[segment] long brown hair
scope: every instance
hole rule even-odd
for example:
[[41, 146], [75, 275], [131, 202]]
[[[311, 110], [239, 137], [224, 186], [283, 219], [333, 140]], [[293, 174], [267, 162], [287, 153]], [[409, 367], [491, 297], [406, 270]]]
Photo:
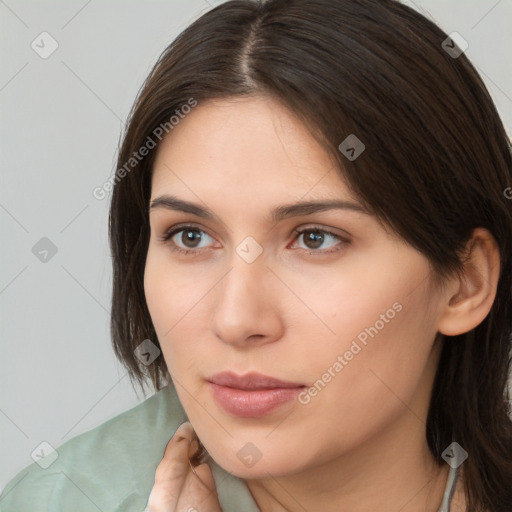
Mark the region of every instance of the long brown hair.
[[[140, 363], [133, 350], [146, 338], [159, 345], [144, 297], [143, 276], [150, 232], [148, 210], [152, 169], [156, 148], [149, 151], [132, 169], [125, 166], [135, 152], [155, 138], [155, 129], [165, 125], [170, 133], [169, 119], [187, 103], [240, 95], [266, 94], [280, 101], [305, 122], [312, 134], [335, 159], [348, 185], [368, 209], [428, 258], [438, 278], [462, 271], [461, 253], [475, 226], [489, 229], [500, 247], [501, 271], [494, 305], [485, 320], [472, 331], [453, 337], [444, 336], [442, 354], [433, 389], [426, 431], [429, 447], [440, 464], [442, 451], [455, 440], [470, 453], [463, 467], [468, 511], [506, 512], [512, 510], [512, 428], [507, 381], [511, 361], [512, 303], [512, 202], [505, 191], [512, 187], [512, 157], [505, 130], [484, 84], [464, 53], [458, 56], [449, 53], [443, 42], [448, 36], [433, 23], [409, 7], [392, 0], [241, 0], [224, 3], [195, 20], [162, 54], [144, 84], [133, 107], [119, 153], [117, 171], [110, 212], [110, 237], [114, 268], [111, 330], [114, 349], [134, 381], [142, 385], [149, 379], [158, 390], [170, 379], [162, 356], [148, 367]], [[338, 145], [352, 133], [365, 143], [365, 152], [352, 162], [341, 154]]]

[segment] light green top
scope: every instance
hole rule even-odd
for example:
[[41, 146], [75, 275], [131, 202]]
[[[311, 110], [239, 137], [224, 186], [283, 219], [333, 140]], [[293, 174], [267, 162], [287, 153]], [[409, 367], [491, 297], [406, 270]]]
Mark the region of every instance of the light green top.
[[[188, 419], [177, 396], [174, 386], [169, 385], [135, 407], [115, 417], [94, 429], [71, 439], [57, 449], [58, 458], [45, 469], [51, 455], [27, 467], [8, 483], [0, 497], [0, 512], [143, 512], [153, 486], [155, 470], [162, 458], [166, 445], [180, 424]], [[210, 459], [210, 465], [223, 512], [260, 512], [244, 481], [226, 472]], [[446, 495], [450, 497], [457, 475], [451, 472], [447, 484]], [[450, 510], [446, 508], [441, 507], [442, 512]]]

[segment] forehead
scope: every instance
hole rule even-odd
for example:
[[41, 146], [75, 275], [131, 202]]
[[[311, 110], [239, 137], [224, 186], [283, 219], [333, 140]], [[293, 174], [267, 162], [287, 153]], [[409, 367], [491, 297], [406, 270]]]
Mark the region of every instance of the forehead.
[[207, 101], [199, 104], [179, 122], [160, 144], [153, 168], [153, 189], [157, 192], [161, 189], [173, 186], [184, 187], [182, 181], [194, 188], [203, 188], [207, 184], [210, 191], [228, 191], [235, 187], [250, 189], [262, 192], [266, 189], [293, 190], [294, 194], [304, 195], [310, 191], [335, 189], [339, 192], [348, 192], [330, 155], [313, 137], [306, 126], [283, 105], [268, 97], [257, 96]]

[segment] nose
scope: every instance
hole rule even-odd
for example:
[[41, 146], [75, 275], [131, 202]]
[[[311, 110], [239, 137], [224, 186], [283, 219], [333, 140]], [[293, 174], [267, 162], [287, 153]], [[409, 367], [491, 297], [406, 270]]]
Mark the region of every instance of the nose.
[[211, 319], [210, 328], [217, 338], [226, 343], [242, 348], [246, 346], [262, 345], [276, 341], [283, 336], [284, 326], [280, 300], [278, 283], [262, 257], [251, 263], [247, 263], [235, 254], [232, 268], [215, 288], [214, 309]]

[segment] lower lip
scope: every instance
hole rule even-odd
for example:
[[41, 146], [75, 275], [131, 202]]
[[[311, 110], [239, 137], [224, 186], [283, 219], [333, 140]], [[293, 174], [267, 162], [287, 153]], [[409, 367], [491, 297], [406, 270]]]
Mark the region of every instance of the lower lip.
[[231, 388], [209, 382], [216, 403], [228, 413], [240, 417], [260, 417], [266, 415], [281, 405], [296, 398], [299, 393], [304, 389], [304, 387], [290, 388], [277, 388], [258, 390], [243, 390]]

